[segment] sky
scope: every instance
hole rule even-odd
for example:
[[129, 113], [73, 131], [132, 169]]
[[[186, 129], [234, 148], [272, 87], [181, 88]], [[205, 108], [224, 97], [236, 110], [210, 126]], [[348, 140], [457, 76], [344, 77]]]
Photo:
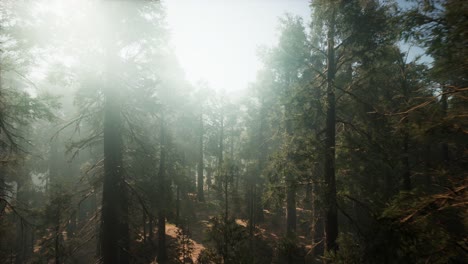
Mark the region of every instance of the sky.
[[189, 81], [196, 83], [201, 80], [207, 82], [211, 88], [218, 90], [224, 90], [229, 93], [247, 88], [248, 83], [255, 80], [257, 70], [262, 66], [256, 54], [259, 46], [273, 46], [277, 39], [278, 18], [287, 12], [296, 15], [302, 16], [306, 21], [310, 21], [309, 0], [239, 0], [235, 1], [229, 0], [163, 0], [167, 13], [167, 20], [171, 33], [172, 45]]

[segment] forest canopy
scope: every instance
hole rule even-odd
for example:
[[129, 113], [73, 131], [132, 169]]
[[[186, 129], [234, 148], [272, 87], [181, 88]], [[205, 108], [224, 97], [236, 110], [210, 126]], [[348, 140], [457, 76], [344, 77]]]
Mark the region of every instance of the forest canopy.
[[[253, 17], [231, 15], [249, 8], [246, 2], [227, 1], [216, 18], [228, 16], [233, 26], [217, 25], [218, 33], [201, 27], [181, 38], [194, 46], [187, 49], [196, 67], [209, 69], [220, 87], [213, 87], [211, 80], [191, 81], [174, 44], [165, 1], [62, 0], [0, 1], [0, 263], [102, 263], [106, 264], [153, 263], [246, 264], [293, 263], [465, 263], [467, 258], [468, 194], [468, 2], [462, 0], [400, 1], [379, 1], [311, 0], [301, 15], [286, 13], [268, 27], [277, 29], [277, 39], [258, 48], [257, 56], [242, 63], [248, 71], [233, 72], [229, 54], [247, 52], [243, 47], [219, 46], [210, 58], [197, 56], [197, 45], [213, 46], [213, 40], [227, 36], [219, 32], [232, 30], [245, 31], [263, 24], [269, 8], [278, 10], [277, 2], [251, 1], [267, 9]], [[171, 21], [188, 24], [198, 16], [193, 8], [195, 14], [171, 12]], [[223, 42], [248, 43], [249, 34], [234, 34]], [[238, 84], [255, 76], [246, 86], [232, 92], [232, 75]], [[192, 0], [207, 10], [216, 2]], [[209, 33], [210, 38], [195, 39], [196, 33]], [[220, 64], [206, 66], [214, 60]], [[251, 65], [257, 59], [260, 66]]]

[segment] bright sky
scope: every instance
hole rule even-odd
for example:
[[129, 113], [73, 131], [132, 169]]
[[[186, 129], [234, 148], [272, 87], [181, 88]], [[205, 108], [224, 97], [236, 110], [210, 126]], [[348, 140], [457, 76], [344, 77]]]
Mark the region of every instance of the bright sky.
[[293, 14], [302, 16], [306, 21], [310, 21], [309, 0], [175, 0], [163, 0], [167, 10], [168, 22], [171, 32], [172, 43], [180, 62], [186, 73], [189, 80], [195, 83], [199, 80], [206, 80], [212, 88], [220, 90], [224, 89], [228, 92], [237, 91], [246, 88], [248, 83], [255, 80], [256, 72], [260, 67], [260, 63], [257, 58], [257, 47], [264, 45], [271, 46], [276, 42], [278, 18], [287, 12]]

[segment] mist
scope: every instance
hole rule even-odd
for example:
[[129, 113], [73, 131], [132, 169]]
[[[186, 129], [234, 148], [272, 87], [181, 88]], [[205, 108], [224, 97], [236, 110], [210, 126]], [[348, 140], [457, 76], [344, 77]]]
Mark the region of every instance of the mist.
[[468, 7], [461, 1], [277, 1], [195, 1], [32, 0], [24, 1], [5, 0], [0, 2], [0, 263], [110, 264], [149, 263], [249, 264], [342, 263], [464, 263], [466, 258], [467, 198], [467, 50], [468, 22], [465, 15]]

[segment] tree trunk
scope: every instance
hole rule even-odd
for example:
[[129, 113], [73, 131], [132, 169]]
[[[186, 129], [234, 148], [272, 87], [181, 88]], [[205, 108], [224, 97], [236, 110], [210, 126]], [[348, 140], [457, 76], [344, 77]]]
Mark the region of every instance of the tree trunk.
[[210, 167], [208, 167], [206, 168], [207, 172], [207, 184], [206, 182], [208, 192], [209, 192], [212, 184], [212, 173], [213, 169]]
[[258, 158], [257, 172], [254, 178], [254, 214], [255, 218], [254, 222], [259, 223], [264, 221], [264, 216], [262, 200], [263, 188], [263, 182], [261, 177], [265, 166], [265, 162], [267, 154], [267, 150], [263, 132], [265, 130], [266, 122], [266, 114], [265, 99], [262, 97], [262, 101], [259, 118], [259, 127], [257, 143], [259, 144], [258, 149], [259, 149]]
[[146, 212], [143, 208], [142, 211], [142, 216], [143, 232], [143, 241], [145, 245], [147, 241], [147, 227], [146, 222], [147, 218], [146, 216]]
[[411, 189], [411, 171], [409, 157], [409, 144], [408, 119], [408, 115], [406, 115], [404, 120], [403, 143], [403, 155], [402, 159], [403, 167], [403, 190], [408, 191], [412, 190]]
[[149, 216], [148, 227], [148, 239], [151, 244], [153, 243], [154, 233], [154, 220], [152, 216]]
[[227, 231], [228, 231], [229, 211], [229, 203], [228, 186], [229, 182], [228, 178], [229, 176], [229, 172], [226, 172], [224, 176], [225, 186], [224, 184], [225, 201], [224, 224], [224, 233], [223, 231], [224, 239], [224, 252], [223, 256], [224, 258], [224, 262], [226, 262], [228, 256], [228, 249], [229, 251], [228, 243], [229, 235]]
[[116, 91], [108, 87], [104, 91], [105, 95], [104, 114], [104, 177], [102, 207], [102, 217], [101, 221], [102, 235], [101, 241], [103, 264], [124, 264], [129, 263], [129, 257], [128, 253], [129, 245], [128, 212], [128, 208], [125, 183], [122, 168], [122, 150], [123, 146], [121, 136], [121, 121], [120, 105]]
[[222, 174], [222, 168], [224, 160], [223, 161], [224, 143], [224, 113], [223, 108], [221, 108], [220, 129], [219, 145], [218, 154], [218, 169], [217, 176], [218, 178], [216, 184], [219, 198], [222, 202], [222, 181], [223, 183]]
[[286, 207], [287, 213], [287, 235], [290, 236], [294, 235], [296, 231], [296, 223], [297, 219], [296, 210], [296, 191], [294, 185], [294, 183], [289, 180], [287, 190], [287, 198], [286, 196], [287, 203]]
[[164, 114], [161, 114], [160, 147], [160, 161], [158, 177], [159, 179], [159, 200], [158, 223], [158, 248], [157, 255], [158, 263], [163, 264], [167, 262], [166, 241], [165, 223], [166, 219], [165, 207], [166, 197], [165, 190], [165, 186], [166, 160], [166, 136], [165, 125]]
[[[123, 149], [122, 134], [121, 97], [120, 90], [111, 73], [115, 71], [119, 64], [118, 49], [115, 44], [116, 40], [115, 32], [108, 31], [106, 47], [108, 47], [106, 59], [106, 80], [103, 89], [104, 105], [103, 109], [104, 117], [103, 123], [104, 159], [104, 173], [101, 218], [101, 251], [103, 264], [125, 264], [129, 263], [129, 244], [128, 203], [126, 186], [123, 171]], [[115, 12], [117, 6], [111, 4], [104, 22], [108, 28], [112, 28], [116, 18], [111, 16]]]
[[[407, 112], [403, 117], [403, 153], [402, 157], [403, 171], [403, 190], [407, 191], [411, 191], [411, 171], [409, 157], [410, 156], [409, 151], [409, 116]], [[403, 76], [402, 85], [404, 95], [404, 99], [405, 107], [409, 105], [408, 101], [409, 97], [409, 89], [407, 79], [406, 67], [406, 63], [402, 60], [401, 64]]]
[[[296, 231], [297, 214], [296, 213], [296, 189], [295, 178], [291, 171], [286, 171], [286, 213], [287, 221], [286, 232], [288, 236], [293, 236]], [[286, 124], [286, 131], [288, 138], [293, 138], [293, 132], [291, 116], [289, 106], [286, 106], [285, 112]], [[287, 158], [287, 162], [294, 162], [291, 154], [292, 150], [288, 150]]]
[[181, 186], [177, 185], [176, 190], [176, 225], [179, 226], [180, 224], [180, 187]]
[[337, 250], [337, 245], [336, 241], [338, 234], [338, 223], [336, 197], [335, 161], [335, 156], [336, 138], [335, 140], [336, 112], [335, 89], [334, 84], [336, 71], [335, 58], [335, 21], [336, 11], [332, 11], [332, 12], [328, 27], [327, 39], [327, 104], [326, 127], [325, 131], [326, 135], [325, 142], [324, 177], [325, 183], [325, 218], [326, 250]]
[[[447, 118], [448, 112], [448, 94], [447, 96], [448, 90], [446, 85], [443, 85], [442, 87], [442, 91], [441, 104], [443, 116], [444, 119]], [[442, 147], [442, 158], [444, 162], [450, 161], [449, 160], [449, 147], [447, 143], [448, 142], [443, 142]]]
[[55, 264], [60, 264], [60, 241], [61, 237], [60, 226], [60, 218], [61, 204], [57, 205], [56, 217], [55, 230], [55, 239], [54, 243], [55, 255]]
[[203, 174], [204, 170], [203, 139], [204, 132], [203, 121], [203, 113], [201, 108], [200, 112], [199, 123], [199, 154], [197, 182], [197, 197], [198, 201], [203, 202], [205, 201], [204, 194], [204, 176]]

